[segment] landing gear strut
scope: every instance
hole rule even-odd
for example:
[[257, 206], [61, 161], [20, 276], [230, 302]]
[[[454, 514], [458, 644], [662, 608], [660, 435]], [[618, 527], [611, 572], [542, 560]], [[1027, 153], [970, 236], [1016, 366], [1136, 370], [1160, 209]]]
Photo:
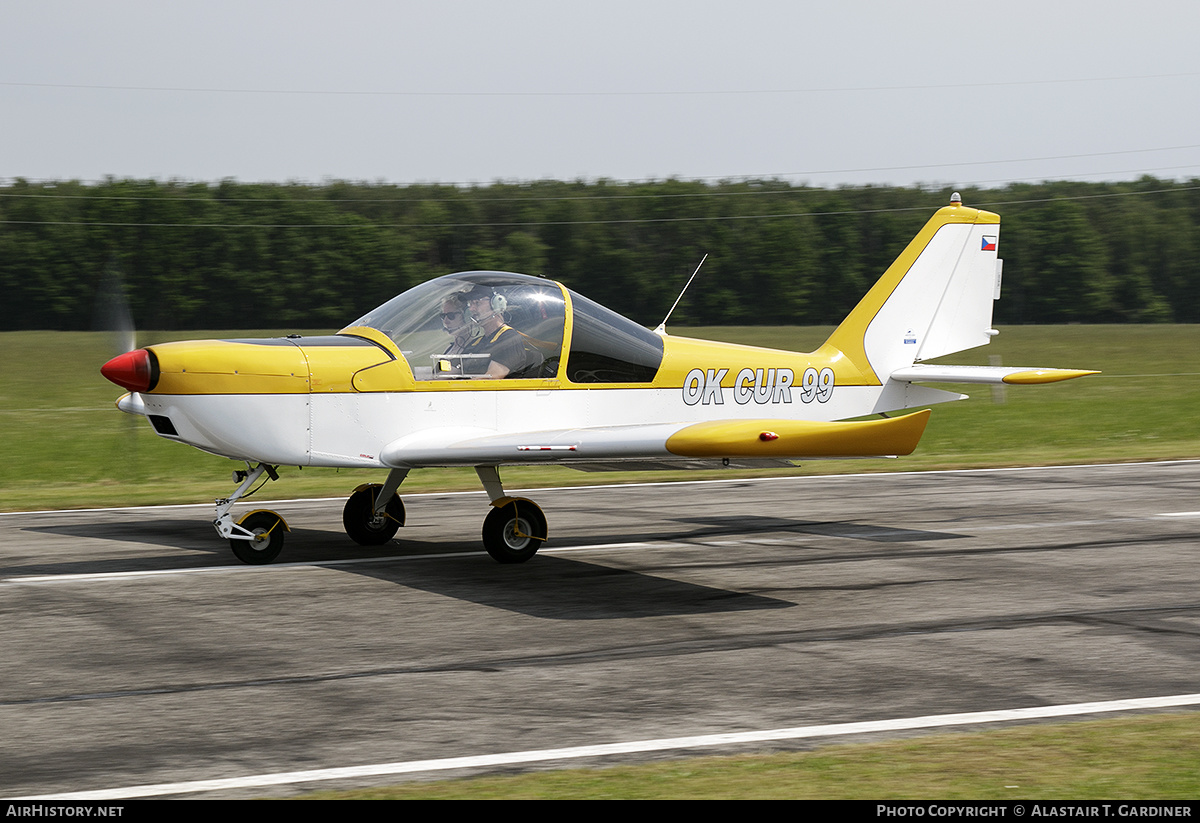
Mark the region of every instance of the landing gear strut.
[[508, 564], [522, 563], [533, 557], [547, 538], [548, 530], [546, 518], [539, 506], [529, 499], [510, 497], [504, 494], [497, 467], [492, 466], [480, 466], [475, 468], [491, 500], [492, 509], [484, 521], [482, 536], [485, 548], [490, 556], [498, 562]]

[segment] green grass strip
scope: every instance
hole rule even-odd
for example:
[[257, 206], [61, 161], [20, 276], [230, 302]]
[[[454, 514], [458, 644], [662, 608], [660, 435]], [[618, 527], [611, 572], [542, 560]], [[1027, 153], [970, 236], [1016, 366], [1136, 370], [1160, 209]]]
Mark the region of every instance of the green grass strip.
[[1018, 727], [974, 733], [941, 734], [900, 740], [824, 746], [811, 750], [758, 756], [708, 757], [597, 769], [574, 769], [430, 782], [414, 782], [392, 787], [306, 795], [315, 799], [867, 799], [988, 800], [1049, 799], [1068, 800], [1194, 800], [1200, 796], [1200, 713], [1181, 713]]

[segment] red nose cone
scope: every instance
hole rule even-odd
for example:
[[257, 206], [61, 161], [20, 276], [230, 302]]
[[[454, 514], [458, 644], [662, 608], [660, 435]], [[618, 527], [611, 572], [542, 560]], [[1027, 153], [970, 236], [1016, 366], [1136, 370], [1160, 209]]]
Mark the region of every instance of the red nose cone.
[[137, 392], [149, 391], [157, 381], [157, 371], [150, 352], [144, 349], [139, 349], [118, 356], [107, 362], [101, 369], [101, 374], [110, 381], [130, 391]]

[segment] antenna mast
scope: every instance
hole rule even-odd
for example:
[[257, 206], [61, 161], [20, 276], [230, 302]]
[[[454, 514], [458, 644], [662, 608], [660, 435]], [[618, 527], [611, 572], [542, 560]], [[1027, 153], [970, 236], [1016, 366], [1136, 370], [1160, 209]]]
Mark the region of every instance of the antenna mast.
[[664, 319], [654, 331], [660, 335], [666, 335], [665, 324], [675, 309], [698, 272], [707, 258], [707, 252], [696, 268]]

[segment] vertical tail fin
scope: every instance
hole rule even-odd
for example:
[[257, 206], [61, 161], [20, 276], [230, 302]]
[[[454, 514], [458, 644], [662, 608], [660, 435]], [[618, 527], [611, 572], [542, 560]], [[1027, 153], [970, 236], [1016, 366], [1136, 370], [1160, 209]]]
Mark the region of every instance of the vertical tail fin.
[[1000, 218], [996, 214], [962, 206], [956, 193], [950, 205], [939, 210], [826, 341], [824, 348], [834, 347], [854, 363], [868, 383], [883, 384], [892, 372], [920, 361], [987, 344], [991, 337], [992, 302], [999, 296], [1000, 264], [996, 253]]

